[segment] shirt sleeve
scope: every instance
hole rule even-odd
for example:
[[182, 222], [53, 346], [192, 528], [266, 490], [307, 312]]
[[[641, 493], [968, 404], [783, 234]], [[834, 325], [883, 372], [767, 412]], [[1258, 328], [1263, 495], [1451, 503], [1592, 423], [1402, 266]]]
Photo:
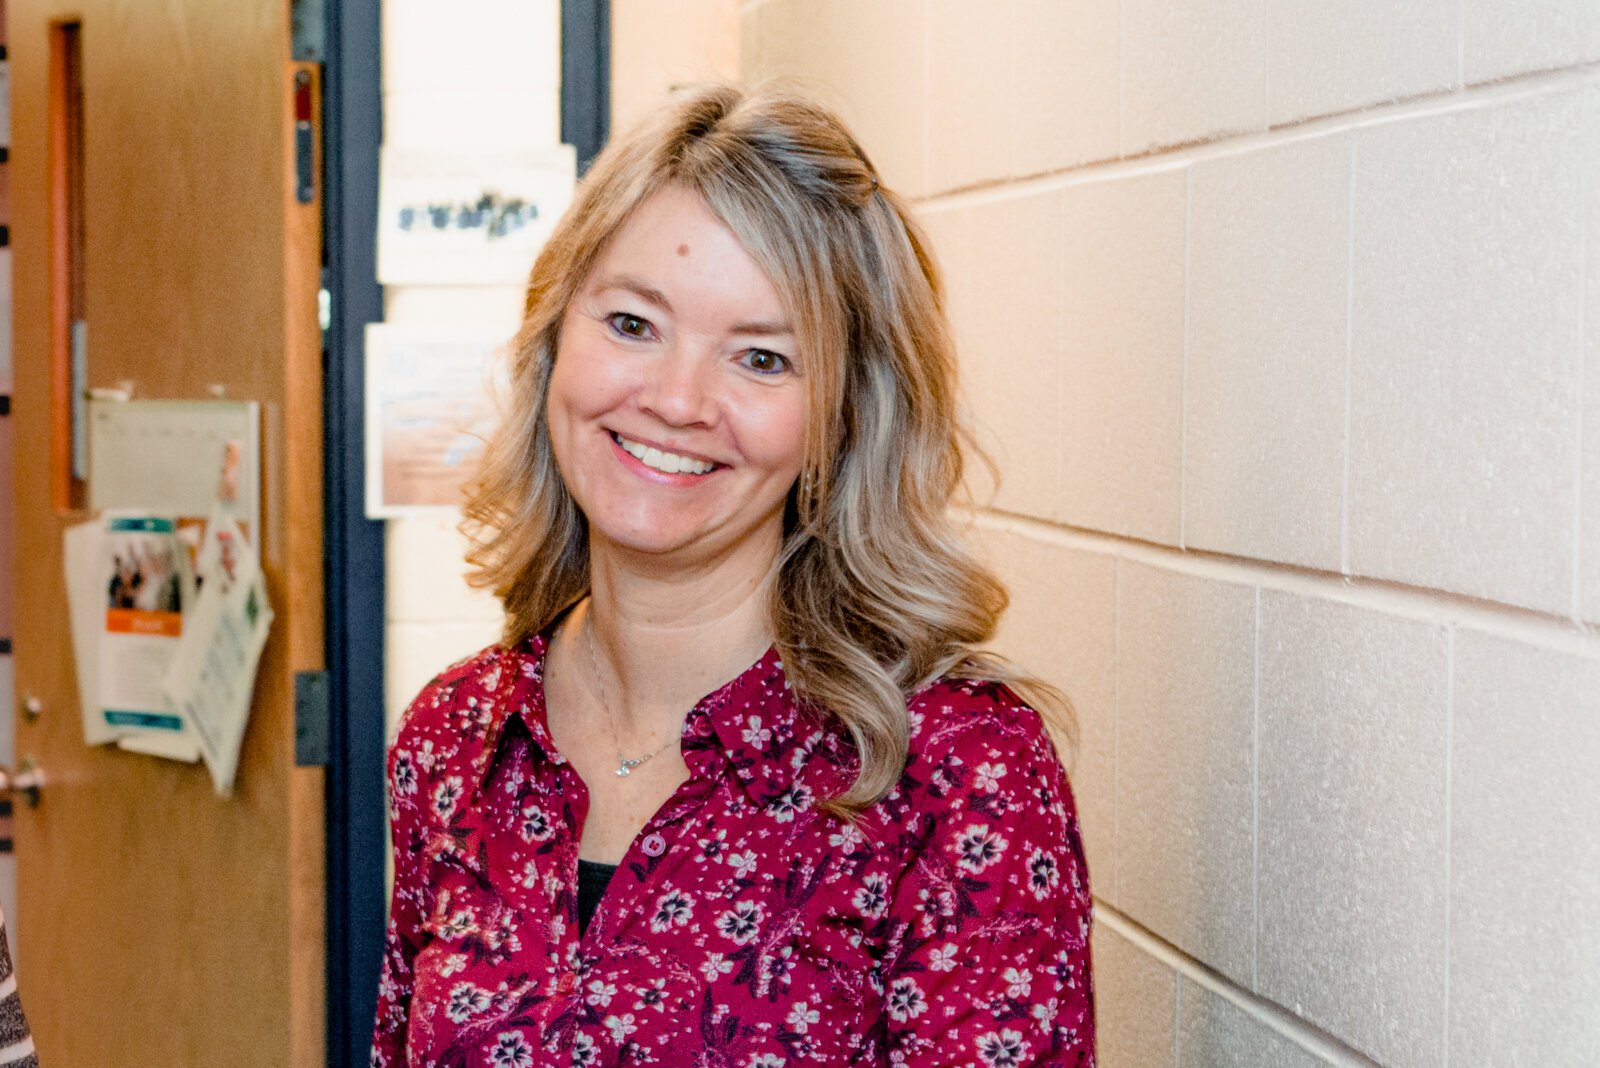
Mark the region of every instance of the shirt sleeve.
[[917, 859], [900, 881], [891, 904], [902, 938], [886, 959], [884, 981], [888, 1063], [907, 1066], [966, 1065], [1005, 1068], [1057, 1065], [1091, 1068], [1095, 1063], [1094, 1010], [1089, 945], [1091, 901], [1078, 823], [1066, 774], [1038, 714], [1002, 687], [992, 687], [999, 698], [992, 713], [946, 715], [953, 722], [928, 741], [923, 759], [909, 769], [930, 801], [918, 818], [923, 834]]
[[371, 1068], [402, 1068], [409, 1063], [406, 1051], [410, 1004], [414, 987], [413, 961], [424, 942], [422, 861], [426, 834], [427, 800], [430, 792], [425, 783], [425, 761], [416, 722], [423, 703], [436, 698], [429, 687], [408, 710], [401, 733], [389, 750], [387, 762], [388, 796], [394, 879], [378, 992], [373, 1048], [371, 1056]]

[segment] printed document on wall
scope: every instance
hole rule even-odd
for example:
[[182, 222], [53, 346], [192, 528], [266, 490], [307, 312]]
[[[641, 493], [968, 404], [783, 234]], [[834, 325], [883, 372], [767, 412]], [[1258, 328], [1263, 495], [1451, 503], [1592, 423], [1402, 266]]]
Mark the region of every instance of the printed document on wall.
[[121, 740], [149, 735], [159, 755], [180, 755], [190, 748], [190, 726], [168, 701], [161, 685], [184, 635], [185, 607], [193, 596], [188, 550], [179, 537], [173, 517], [122, 513], [106, 517], [100, 547], [101, 625], [96, 636], [96, 698], [103, 721]]
[[548, 149], [498, 153], [451, 151], [425, 152], [385, 146], [381, 154], [377, 268], [380, 282], [390, 285], [519, 285], [525, 283], [535, 257], [570, 202], [575, 185], [576, 159], [572, 145], [558, 145]]

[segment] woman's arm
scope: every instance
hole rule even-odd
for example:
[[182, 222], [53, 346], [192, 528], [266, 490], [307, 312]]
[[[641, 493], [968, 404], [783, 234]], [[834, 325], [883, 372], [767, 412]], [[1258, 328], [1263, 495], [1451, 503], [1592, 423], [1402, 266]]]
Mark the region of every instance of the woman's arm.
[[884, 979], [889, 1063], [916, 1066], [975, 1064], [1000, 1068], [1057, 1065], [1094, 1066], [1094, 1008], [1089, 950], [1091, 903], [1079, 830], [1067, 777], [1037, 714], [1001, 687], [992, 688], [1002, 696], [998, 710], [939, 728], [928, 744], [925, 788], [933, 804], [919, 858], [899, 883], [892, 906], [902, 937], [887, 961]]
[[420, 724], [444, 697], [438, 678], [418, 696], [407, 711], [399, 734], [388, 753], [387, 775], [394, 881], [379, 986], [371, 1065], [375, 1068], [402, 1068], [409, 1063], [406, 1050], [410, 1005], [414, 986], [413, 960], [424, 943], [423, 859], [428, 827], [429, 759], [422, 754], [423, 734]]

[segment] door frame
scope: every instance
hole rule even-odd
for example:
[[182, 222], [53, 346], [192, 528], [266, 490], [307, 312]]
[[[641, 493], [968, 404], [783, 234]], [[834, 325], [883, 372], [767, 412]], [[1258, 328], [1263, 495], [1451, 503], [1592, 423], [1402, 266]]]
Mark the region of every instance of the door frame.
[[[383, 319], [383, 294], [375, 273], [379, 160], [382, 133], [381, 0], [327, 0], [324, 93], [325, 285], [331, 305], [324, 354], [324, 478], [325, 632], [328, 732], [326, 792], [326, 901], [327, 1055], [330, 1068], [367, 1063], [387, 916], [384, 667], [384, 528], [365, 516], [365, 327]], [[561, 0], [561, 137], [575, 146], [581, 174], [610, 136], [610, 0]]]
[[381, 0], [330, 0], [326, 7], [324, 119], [325, 287], [330, 313], [324, 341], [324, 560], [328, 741], [326, 791], [326, 893], [327, 1063], [332, 1067], [367, 1064], [386, 917], [386, 850], [384, 662], [384, 528], [365, 516], [365, 325], [383, 319], [383, 294], [376, 275], [375, 243], [381, 130]]

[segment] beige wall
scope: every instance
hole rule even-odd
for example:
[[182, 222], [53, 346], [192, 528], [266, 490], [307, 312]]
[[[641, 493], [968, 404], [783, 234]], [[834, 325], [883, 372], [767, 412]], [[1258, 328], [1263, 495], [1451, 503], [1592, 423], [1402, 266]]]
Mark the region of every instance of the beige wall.
[[611, 0], [612, 51], [611, 128], [614, 132], [624, 131], [656, 104], [660, 98], [676, 86], [714, 80], [737, 80], [739, 73], [739, 43], [738, 0]]
[[1600, 1064], [1600, 640], [1585, 627], [1600, 622], [1600, 236], [1600, 12], [1591, 0], [1419, 0], [1415, 3], [1198, 0], [752, 0], [739, 9], [743, 75], [799, 74], [844, 111], [890, 184], [917, 198], [948, 271], [968, 398], [1005, 478], [977, 524], [1016, 596], [1002, 645], [1075, 695], [1087, 744], [1075, 778], [1096, 888], [1103, 1063], [1108, 1066]]
[[[560, 46], [559, 0], [476, 0], [470, 16], [442, 16], [437, 5], [421, 0], [385, 0], [383, 12], [384, 141], [387, 146], [418, 150], [503, 151], [546, 149], [559, 141]], [[502, 616], [497, 600], [465, 585], [464, 541], [455, 530], [459, 515], [450, 513], [387, 521], [386, 534], [385, 702], [391, 726], [421, 686], [451, 662], [498, 640]], [[388, 286], [385, 290], [385, 319], [390, 323], [431, 327], [455, 325], [472, 335], [494, 328], [510, 338], [520, 321], [521, 286]]]

